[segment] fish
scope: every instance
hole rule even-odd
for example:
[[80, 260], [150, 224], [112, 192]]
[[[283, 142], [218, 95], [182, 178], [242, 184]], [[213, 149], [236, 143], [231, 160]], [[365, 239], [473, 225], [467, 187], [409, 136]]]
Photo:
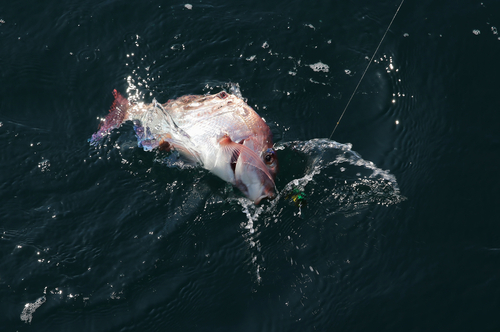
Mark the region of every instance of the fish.
[[172, 99], [163, 104], [159, 103], [154, 99], [152, 103], [132, 102], [123, 97], [117, 90], [113, 91], [114, 101], [107, 116], [101, 122], [97, 132], [93, 134], [89, 140], [90, 144], [96, 146], [112, 131], [128, 121], [132, 121], [139, 147], [147, 151], [177, 151], [183, 160], [200, 166], [237, 188], [258, 206], [263, 199], [273, 200], [277, 195], [275, 180], [278, 170], [278, 160], [273, 141], [273, 136], [269, 127], [261, 117], [244, 101], [238, 88], [231, 87], [230, 92], [223, 90], [215, 94], [199, 95], [187, 95]]

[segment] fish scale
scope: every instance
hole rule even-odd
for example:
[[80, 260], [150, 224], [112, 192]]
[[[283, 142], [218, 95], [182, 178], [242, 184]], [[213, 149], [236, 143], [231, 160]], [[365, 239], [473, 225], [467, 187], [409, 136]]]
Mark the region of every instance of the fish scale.
[[138, 142], [138, 146], [148, 151], [156, 149], [177, 150], [186, 160], [197, 163], [222, 179], [234, 185], [257, 204], [264, 198], [275, 198], [275, 185], [274, 181], [278, 168], [278, 161], [274, 150], [271, 131], [259, 115], [242, 99], [239, 90], [232, 88], [233, 94], [223, 91], [213, 95], [188, 95], [160, 104], [155, 100], [150, 104], [141, 103], [131, 104], [115, 90], [115, 100], [109, 114], [101, 124], [99, 131], [94, 134], [90, 140], [91, 144], [96, 145], [112, 130], [128, 120], [133, 122]]

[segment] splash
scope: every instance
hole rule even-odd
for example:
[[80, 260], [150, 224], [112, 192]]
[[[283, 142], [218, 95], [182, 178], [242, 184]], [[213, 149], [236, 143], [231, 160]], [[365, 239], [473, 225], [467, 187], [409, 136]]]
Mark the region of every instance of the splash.
[[[277, 144], [275, 148], [288, 154], [290, 159], [305, 158], [305, 168], [301, 174], [294, 174], [294, 178], [286, 183], [277, 195], [276, 199], [265, 205], [256, 207], [248, 201], [244, 199], [237, 200], [247, 218], [246, 223], [242, 226], [251, 235], [256, 232], [256, 223], [260, 215], [270, 213], [277, 210], [277, 205], [289, 201], [297, 202], [297, 194], [307, 198], [300, 204], [295, 204], [298, 209], [296, 215], [300, 217], [302, 213], [301, 209], [309, 202], [311, 206], [326, 210], [330, 213], [355, 212], [370, 204], [375, 204], [387, 206], [399, 203], [406, 199], [401, 193], [395, 176], [388, 171], [377, 167], [373, 162], [365, 160], [356, 152], [352, 150], [352, 145], [339, 143], [328, 139], [313, 139], [306, 141], [294, 141]], [[293, 153], [298, 153], [298, 156], [289, 156]]]
[[[246, 217], [246, 221], [241, 224], [242, 235], [248, 246], [253, 271], [257, 284], [262, 283], [261, 272], [265, 270], [265, 260], [262, 254], [262, 246], [259, 239], [263, 228], [271, 220], [277, 221], [282, 211], [293, 211], [294, 217], [305, 218], [313, 211], [316, 219], [320, 216], [325, 220], [330, 220], [332, 215], [339, 214], [349, 217], [358, 214], [369, 205], [380, 205], [387, 206], [399, 203], [405, 199], [401, 194], [395, 176], [388, 171], [377, 167], [373, 162], [365, 160], [356, 152], [352, 150], [352, 145], [339, 143], [328, 139], [314, 139], [306, 141], [296, 141], [281, 143], [275, 146], [276, 150], [280, 150], [285, 160], [303, 160], [303, 168], [294, 167], [288, 163], [290, 167], [286, 170], [293, 173], [293, 178], [284, 185], [274, 200], [266, 204], [256, 206], [250, 201], [244, 198], [233, 198], [241, 207], [242, 212]], [[298, 200], [300, 195], [304, 201]]]
[[247, 217], [247, 221], [241, 224], [242, 229], [244, 229], [245, 233], [243, 236], [245, 240], [248, 244], [251, 251], [251, 262], [255, 269], [256, 282], [260, 284], [262, 280], [260, 273], [262, 268], [258, 256], [261, 251], [261, 245], [256, 234], [258, 227], [256, 223], [261, 213], [265, 211], [263, 206], [255, 206], [250, 200], [242, 198], [236, 198], [237, 202], [242, 206], [242, 211], [245, 215]]
[[[365, 160], [356, 152], [352, 150], [352, 144], [343, 144], [326, 139], [314, 139], [307, 141], [294, 141], [280, 144], [277, 149], [289, 149], [298, 153], [306, 158], [306, 168], [303, 176], [294, 179], [286, 184], [280, 194], [282, 198], [288, 196], [295, 191], [311, 193], [313, 206], [327, 207], [331, 211], [334, 206], [334, 211], [355, 211], [368, 204], [374, 203], [386, 206], [399, 203], [405, 199], [401, 194], [397, 182], [396, 177], [387, 170], [383, 170], [377, 167], [373, 162]], [[314, 186], [307, 186], [314, 183]]]

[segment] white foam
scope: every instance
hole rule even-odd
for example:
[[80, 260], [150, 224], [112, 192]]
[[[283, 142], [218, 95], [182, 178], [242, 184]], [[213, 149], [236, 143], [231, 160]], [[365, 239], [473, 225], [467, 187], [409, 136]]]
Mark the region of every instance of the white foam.
[[329, 66], [321, 62], [316, 62], [318, 63], [308, 65], [313, 71], [318, 72], [329, 72]]
[[26, 303], [24, 308], [20, 316], [20, 319], [26, 323], [31, 323], [33, 314], [42, 304], [46, 302], [46, 298], [45, 295], [36, 300], [35, 302], [31, 303]]

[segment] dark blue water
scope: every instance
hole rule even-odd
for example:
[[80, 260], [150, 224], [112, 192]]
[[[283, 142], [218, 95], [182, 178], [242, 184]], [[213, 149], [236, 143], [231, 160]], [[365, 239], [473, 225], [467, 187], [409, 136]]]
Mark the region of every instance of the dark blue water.
[[[184, 2], [146, 1], [28, 1], [0, 4], [0, 200], [0, 324], [4, 331], [497, 331], [500, 327], [500, 221], [498, 217], [500, 142], [500, 83], [500, 4], [496, 1], [405, 1], [331, 140], [327, 140], [398, 7], [399, 1], [289, 2], [244, 1], [238, 2], [208, 1]], [[272, 128], [281, 165], [277, 183], [281, 195], [274, 201], [255, 208], [234, 189], [203, 169], [169, 167], [164, 153], [143, 151], [137, 147], [131, 123], [116, 130], [97, 148], [87, 142], [112, 103], [113, 88], [137, 101], [166, 100], [184, 95], [218, 92], [230, 83], [238, 83], [243, 95]], [[307, 195], [307, 206], [297, 207], [289, 193], [296, 187]]]

